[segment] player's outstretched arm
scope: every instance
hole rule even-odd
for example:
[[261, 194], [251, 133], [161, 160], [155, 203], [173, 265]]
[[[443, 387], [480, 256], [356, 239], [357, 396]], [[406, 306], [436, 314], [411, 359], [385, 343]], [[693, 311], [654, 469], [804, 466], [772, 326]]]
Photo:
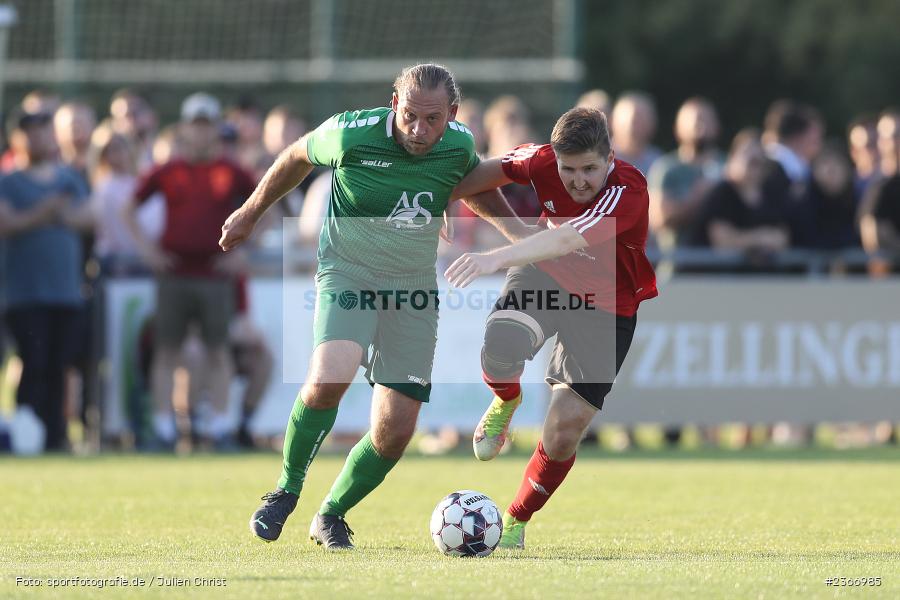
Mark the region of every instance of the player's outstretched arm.
[[465, 287], [479, 276], [491, 274], [501, 269], [529, 264], [563, 256], [588, 245], [587, 241], [569, 222], [555, 229], [546, 230], [507, 246], [485, 253], [469, 253], [461, 255], [445, 272], [445, 277], [455, 287]]
[[231, 250], [249, 237], [256, 224], [268, 208], [295, 188], [307, 177], [314, 167], [307, 154], [307, 134], [284, 150], [265, 174], [248, 200], [238, 209], [231, 214], [224, 224], [219, 245], [225, 251]]

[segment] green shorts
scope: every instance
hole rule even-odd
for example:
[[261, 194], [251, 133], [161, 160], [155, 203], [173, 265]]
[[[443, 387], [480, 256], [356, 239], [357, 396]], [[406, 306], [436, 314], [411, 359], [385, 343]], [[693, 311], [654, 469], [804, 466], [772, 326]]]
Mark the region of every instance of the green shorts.
[[382, 284], [375, 286], [359, 277], [335, 270], [324, 270], [316, 274], [317, 296], [314, 323], [314, 347], [327, 340], [348, 340], [358, 342], [365, 352], [366, 377], [372, 386], [377, 383], [396, 390], [420, 402], [428, 402], [431, 389], [431, 375], [437, 338], [438, 306], [437, 285], [433, 278], [423, 279], [424, 285], [404, 283], [396, 285]]

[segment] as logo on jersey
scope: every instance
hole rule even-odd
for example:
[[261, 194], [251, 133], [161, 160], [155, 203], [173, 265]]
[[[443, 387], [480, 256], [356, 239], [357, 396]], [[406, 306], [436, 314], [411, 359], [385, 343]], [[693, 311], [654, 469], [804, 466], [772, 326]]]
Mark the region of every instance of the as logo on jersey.
[[410, 200], [408, 194], [404, 191], [391, 213], [385, 221], [395, 228], [400, 229], [419, 229], [429, 224], [432, 219], [432, 215], [430, 211], [420, 205], [420, 201], [426, 201], [433, 202], [433, 196], [432, 192], [419, 192]]
[[548, 210], [554, 213], [556, 212], [554, 205], [552, 200], [548, 200], [543, 203], [543, 204]]

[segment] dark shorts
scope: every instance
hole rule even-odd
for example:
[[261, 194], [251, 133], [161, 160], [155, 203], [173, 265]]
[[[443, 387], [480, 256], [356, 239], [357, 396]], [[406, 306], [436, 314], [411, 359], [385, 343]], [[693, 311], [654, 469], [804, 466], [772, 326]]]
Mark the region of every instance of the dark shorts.
[[[559, 287], [554, 279], [536, 267], [528, 265], [510, 269], [500, 299], [495, 303], [492, 314], [502, 310], [515, 310], [526, 314], [539, 324], [543, 334], [542, 344], [556, 334], [556, 338], [545, 377], [546, 382], [551, 385], [565, 385], [596, 408], [601, 409], [631, 345], [637, 321], [637, 316], [627, 317], [612, 314], [586, 304]], [[557, 299], [555, 306], [546, 300], [553, 293]]]
[[375, 287], [360, 278], [344, 272], [330, 270], [319, 272], [316, 277], [317, 297], [314, 321], [314, 347], [328, 340], [348, 340], [357, 342], [363, 349], [367, 380], [373, 385], [377, 383], [421, 402], [429, 402], [431, 387], [431, 376], [437, 337], [438, 312], [436, 283], [419, 286], [385, 284]]
[[156, 338], [157, 343], [169, 348], [180, 348], [186, 338], [189, 326], [193, 323], [198, 325], [203, 342], [207, 347], [214, 348], [223, 346], [228, 343], [229, 326], [235, 311], [235, 284], [229, 279], [196, 278], [164, 276], [157, 279]]

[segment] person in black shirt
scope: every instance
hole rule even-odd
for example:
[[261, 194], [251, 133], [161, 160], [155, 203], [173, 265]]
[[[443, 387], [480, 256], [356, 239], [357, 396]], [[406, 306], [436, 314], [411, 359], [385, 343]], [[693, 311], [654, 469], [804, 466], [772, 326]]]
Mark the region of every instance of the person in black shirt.
[[860, 209], [860, 232], [864, 249], [871, 253], [880, 253], [870, 261], [869, 270], [872, 275], [883, 275], [900, 267], [900, 262], [897, 257], [900, 256], [900, 167], [900, 111], [893, 109], [884, 112], [878, 123], [879, 146], [883, 178], [870, 185]]
[[810, 233], [802, 240], [794, 240], [794, 245], [799, 247], [828, 250], [838, 250], [860, 246], [856, 223], [856, 216], [858, 209], [858, 200], [854, 178], [853, 168], [846, 154], [835, 146], [827, 146], [823, 151], [812, 163], [812, 180], [804, 202], [806, 211], [803, 218]]
[[882, 257], [874, 260], [870, 265], [870, 271], [877, 276], [891, 270], [891, 262], [895, 271], [899, 262], [896, 257], [900, 256], [900, 174], [896, 174], [891, 177], [879, 180], [871, 185], [861, 207], [860, 230], [863, 246], [869, 253], [882, 253]]
[[766, 194], [763, 187], [767, 162], [757, 130], [749, 129], [741, 132], [735, 137], [725, 169], [725, 178], [710, 190], [704, 203], [704, 209], [695, 233], [696, 245], [726, 250], [740, 250], [746, 252], [749, 258], [762, 258], [788, 247], [790, 241], [784, 196], [772, 193]]

